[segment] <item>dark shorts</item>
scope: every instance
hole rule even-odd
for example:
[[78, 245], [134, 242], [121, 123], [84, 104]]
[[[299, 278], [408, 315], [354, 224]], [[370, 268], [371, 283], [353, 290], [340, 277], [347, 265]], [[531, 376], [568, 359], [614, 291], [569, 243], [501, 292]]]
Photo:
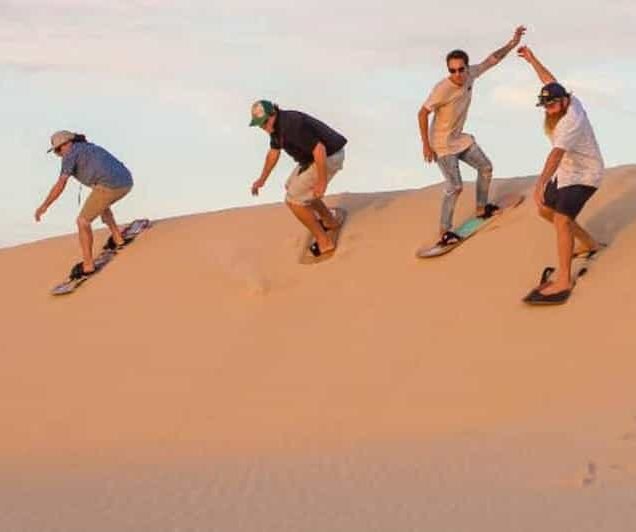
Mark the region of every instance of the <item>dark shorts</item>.
[[544, 196], [544, 202], [547, 207], [574, 220], [578, 215], [585, 204], [596, 191], [595, 187], [584, 185], [572, 185], [559, 188], [558, 187], [556, 178], [548, 183], [545, 189]]

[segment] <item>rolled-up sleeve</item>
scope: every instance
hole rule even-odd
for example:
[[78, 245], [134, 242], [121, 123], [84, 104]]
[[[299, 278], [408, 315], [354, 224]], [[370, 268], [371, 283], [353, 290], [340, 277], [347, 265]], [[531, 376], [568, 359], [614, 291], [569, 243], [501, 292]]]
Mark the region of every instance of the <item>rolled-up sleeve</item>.
[[276, 150], [280, 150], [281, 148], [280, 143], [278, 139], [274, 134], [270, 135], [270, 148]]

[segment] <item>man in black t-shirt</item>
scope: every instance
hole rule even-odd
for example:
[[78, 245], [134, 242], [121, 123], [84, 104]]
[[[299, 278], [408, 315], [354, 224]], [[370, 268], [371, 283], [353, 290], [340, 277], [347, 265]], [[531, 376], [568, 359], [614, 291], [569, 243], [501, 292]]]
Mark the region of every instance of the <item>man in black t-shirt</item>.
[[259, 189], [264, 185], [279, 159], [281, 148], [298, 163], [286, 184], [286, 203], [294, 214], [309, 230], [315, 238], [317, 245], [311, 252], [318, 256], [335, 251], [335, 244], [326, 232], [337, 227], [343, 222], [335, 217], [322, 200], [328, 184], [336, 173], [342, 168], [344, 160], [344, 149], [347, 139], [320, 121], [302, 112], [282, 110], [269, 101], [261, 100], [252, 105], [250, 126], [259, 126], [270, 135], [270, 146], [261, 175], [252, 185], [252, 195], [258, 195]]

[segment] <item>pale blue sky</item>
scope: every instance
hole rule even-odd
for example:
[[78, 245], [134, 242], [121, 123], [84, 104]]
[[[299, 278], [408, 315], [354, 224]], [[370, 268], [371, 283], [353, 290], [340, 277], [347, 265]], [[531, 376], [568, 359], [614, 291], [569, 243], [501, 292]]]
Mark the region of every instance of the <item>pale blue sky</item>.
[[[636, 162], [631, 150], [636, 106], [632, 97], [636, 88], [635, 34], [636, 4], [633, 0], [561, 0], [540, 6], [491, 0], [361, 2], [328, 0], [307, 6], [294, 1], [186, 1], [0, 0], [0, 137], [5, 168], [3, 205], [0, 211], [0, 247], [72, 231], [78, 207], [78, 186], [74, 180], [39, 225], [33, 222], [33, 212], [57, 177], [60, 160], [46, 153], [50, 133], [60, 128], [80, 131], [121, 158], [135, 174], [136, 188], [115, 211], [121, 220], [143, 216], [157, 218], [281, 200], [284, 181], [293, 164], [284, 157], [259, 198], [249, 196], [249, 185], [259, 174], [268, 144], [264, 132], [246, 127], [251, 101], [262, 97], [314, 114], [349, 137], [345, 170], [334, 180], [332, 192], [418, 188], [441, 180], [437, 166], [423, 164], [415, 114], [431, 87], [445, 75], [444, 55], [453, 47], [465, 48], [475, 62], [507, 42], [517, 24], [528, 25], [527, 43], [555, 74], [584, 101], [608, 165]], [[533, 106], [539, 85], [528, 65], [512, 55], [477, 83], [466, 131], [473, 133], [494, 162], [496, 177], [536, 174], [549, 148], [541, 130], [541, 113]], [[463, 177], [475, 179], [467, 167]]]

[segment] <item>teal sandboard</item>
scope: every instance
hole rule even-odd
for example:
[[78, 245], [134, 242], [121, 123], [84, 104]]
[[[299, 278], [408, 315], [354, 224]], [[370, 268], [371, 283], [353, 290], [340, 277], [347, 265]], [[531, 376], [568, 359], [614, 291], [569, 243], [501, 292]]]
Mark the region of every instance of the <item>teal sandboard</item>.
[[510, 210], [515, 208], [523, 202], [525, 196], [517, 194], [512, 194], [504, 197], [496, 203], [500, 209], [492, 216], [486, 219], [473, 216], [462, 223], [452, 231], [462, 238], [459, 242], [445, 246], [437, 244], [430, 246], [423, 246], [416, 251], [416, 257], [421, 258], [431, 258], [440, 256], [448, 253], [462, 244], [468, 239]]

